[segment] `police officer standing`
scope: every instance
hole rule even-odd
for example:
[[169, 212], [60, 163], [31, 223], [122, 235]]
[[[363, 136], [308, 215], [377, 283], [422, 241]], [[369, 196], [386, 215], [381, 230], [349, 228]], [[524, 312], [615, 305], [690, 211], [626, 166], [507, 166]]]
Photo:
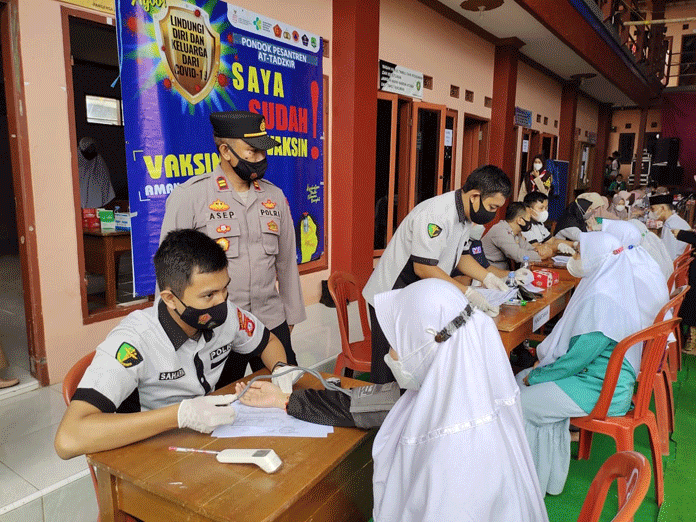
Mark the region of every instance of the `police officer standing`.
[[[193, 228], [205, 233], [216, 241], [226, 252], [230, 278], [229, 299], [240, 307], [253, 313], [278, 337], [285, 349], [288, 363], [297, 365], [296, 357], [291, 345], [290, 333], [293, 326], [306, 318], [297, 265], [294, 227], [287, 200], [281, 189], [263, 179], [267, 166], [266, 151], [281, 144], [266, 134], [264, 116], [244, 111], [212, 112], [210, 118], [214, 133], [214, 140], [220, 155], [220, 164], [210, 173], [197, 176], [174, 188], [167, 200], [160, 241], [173, 229]], [[254, 372], [264, 366], [260, 359], [234, 354], [238, 358], [236, 379], [243, 377], [248, 360]]]

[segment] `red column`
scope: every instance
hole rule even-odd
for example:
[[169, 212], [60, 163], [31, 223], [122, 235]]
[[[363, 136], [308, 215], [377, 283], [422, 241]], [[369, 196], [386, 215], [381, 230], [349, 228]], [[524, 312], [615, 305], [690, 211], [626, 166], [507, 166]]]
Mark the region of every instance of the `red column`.
[[[559, 134], [558, 159], [569, 162], [568, 174], [570, 179], [570, 173], [572, 166], [573, 152], [576, 139], [576, 117], [578, 93], [578, 87], [577, 83], [568, 83], [563, 86], [561, 102], [561, 110], [559, 124]], [[567, 186], [566, 203], [568, 201], [573, 192], [571, 187]]]
[[365, 284], [372, 271], [374, 226], [377, 104], [379, 25], [379, 0], [333, 0], [332, 85], [331, 140], [331, 204], [330, 271], [342, 270], [353, 273], [361, 285]]
[[601, 194], [604, 192], [604, 169], [607, 158], [610, 153], [608, 149], [608, 142], [611, 129], [612, 111], [611, 104], [599, 104], [598, 113], [597, 141], [595, 151], [595, 160], [591, 185], [592, 190]]
[[[509, 177], [514, 184], [515, 180], [515, 164], [516, 138], [514, 128], [514, 116], [516, 93], [517, 71], [519, 46], [511, 45], [496, 46], [495, 52], [491, 118], [490, 125], [490, 151], [489, 158], [491, 163], [501, 168]], [[470, 173], [463, 173], [464, 177]]]
[[635, 161], [633, 165], [633, 172], [634, 180], [631, 188], [634, 189], [640, 186], [640, 177], [642, 162], [643, 150], [645, 146], [645, 132], [647, 124], [648, 108], [641, 108], [640, 120], [636, 142], [635, 156]]

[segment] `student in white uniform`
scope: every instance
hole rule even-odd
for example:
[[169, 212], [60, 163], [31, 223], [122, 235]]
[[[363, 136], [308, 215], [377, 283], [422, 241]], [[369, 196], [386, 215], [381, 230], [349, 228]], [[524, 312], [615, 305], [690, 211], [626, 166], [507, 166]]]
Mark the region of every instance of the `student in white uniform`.
[[386, 357], [400, 388], [407, 389], [387, 415], [375, 439], [372, 452], [374, 464], [373, 483], [374, 502], [373, 515], [375, 522], [467, 521], [516, 522], [544, 522], [548, 519], [523, 426], [519, 392], [494, 322], [484, 314], [473, 308], [458, 288], [446, 281], [429, 279], [417, 282], [404, 289], [378, 294], [375, 298], [376, 315], [392, 348]]
[[252, 315], [227, 300], [227, 287], [230, 281], [225, 251], [212, 239], [197, 230], [170, 231], [158, 248], [153, 261], [161, 296], [152, 308], [131, 312], [97, 348], [94, 358], [80, 382], [56, 434], [55, 447], [60, 458], [67, 459], [78, 455], [111, 449], [130, 444], [178, 427], [209, 433], [219, 425], [232, 423], [235, 417], [231, 402], [235, 395], [206, 396], [211, 392], [232, 382], [232, 352], [259, 355], [266, 367], [272, 369], [277, 362], [286, 362], [284, 349], [277, 337]]
[[492, 165], [486, 165], [475, 170], [470, 174], [462, 188], [421, 202], [406, 217], [398, 227], [364, 289], [363, 294], [370, 307], [372, 337], [371, 381], [380, 384], [393, 381], [391, 373], [384, 363], [384, 356], [388, 351], [389, 345], [381, 331], [374, 312], [374, 294], [404, 287], [420, 279], [433, 278], [444, 279], [456, 285], [467, 297], [473, 305], [492, 315], [498, 315], [498, 308], [490, 305], [480, 293], [452, 278], [454, 269], [465, 275], [482, 282], [487, 288], [508, 289], [504, 281], [492, 272], [483, 268], [471, 255], [462, 255], [467, 246], [472, 223], [485, 224], [492, 220], [511, 192], [511, 182], [502, 170]]
[[673, 205], [673, 197], [667, 193], [650, 197], [650, 208], [649, 219], [664, 221], [660, 237], [666, 248], [668, 253], [673, 261], [682, 254], [687, 246], [687, 243], [677, 240], [671, 230], [690, 230], [691, 228], [687, 222], [677, 214]]

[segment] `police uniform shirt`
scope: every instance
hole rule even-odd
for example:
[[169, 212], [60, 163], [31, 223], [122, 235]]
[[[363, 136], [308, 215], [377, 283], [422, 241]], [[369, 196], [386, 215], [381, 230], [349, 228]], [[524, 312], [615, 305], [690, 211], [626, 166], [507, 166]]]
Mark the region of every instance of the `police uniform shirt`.
[[[487, 269], [491, 265], [487, 259], [483, 250], [482, 241], [480, 240], [475, 240], [471, 239], [465, 249], [462, 253], [462, 255], [471, 255], [482, 267]], [[455, 268], [455, 273], [458, 272]]]
[[471, 223], [466, 220], [460, 189], [425, 200], [417, 205], [404, 219], [397, 229], [382, 255], [378, 264], [363, 290], [363, 295], [367, 302], [374, 306], [374, 295], [392, 289], [402, 288], [420, 279], [414, 272], [413, 262], [432, 266], [436, 265], [449, 275], [456, 266], [468, 242]]
[[295, 232], [287, 200], [281, 189], [266, 180], [252, 181], [246, 203], [229, 183], [219, 165], [213, 172], [195, 177], [175, 187], [166, 201], [166, 210], [161, 229], [160, 244], [168, 232], [177, 229], [191, 228], [203, 232], [215, 240], [226, 251], [231, 282], [229, 286], [229, 300], [258, 317], [271, 330], [286, 321], [291, 325], [301, 323], [306, 317], [297, 265]]
[[72, 400], [86, 401], [106, 413], [118, 412], [123, 413], [156, 409], [209, 393], [230, 383], [226, 362], [231, 351], [246, 354], [260, 355], [268, 343], [270, 332], [256, 317], [228, 301], [228, 316], [224, 324], [200, 335], [197, 339], [189, 338], [170, 315], [164, 302], [160, 300], [158, 305], [131, 313], [117, 326], [97, 348], [95, 356], [80, 382]]
[[539, 223], [532, 220], [530, 230], [521, 232], [523, 236], [529, 244], [541, 243], [545, 242], [551, 238], [550, 232], [543, 223]]
[[541, 261], [541, 257], [531, 246], [523, 236], [515, 236], [509, 223], [503, 220], [495, 224], [482, 238], [483, 249], [489, 262], [496, 267], [505, 270], [509, 269], [508, 258], [520, 264], [526, 255], [530, 262]]

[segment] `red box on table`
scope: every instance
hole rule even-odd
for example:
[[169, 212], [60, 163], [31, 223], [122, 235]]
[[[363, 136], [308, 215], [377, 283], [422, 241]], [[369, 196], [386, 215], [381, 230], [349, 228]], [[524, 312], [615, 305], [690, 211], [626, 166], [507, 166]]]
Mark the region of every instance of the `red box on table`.
[[533, 270], [532, 273], [534, 278], [532, 284], [537, 287], [544, 288], [550, 287], [559, 283], [559, 277], [558, 273], [554, 271], [542, 270]]

